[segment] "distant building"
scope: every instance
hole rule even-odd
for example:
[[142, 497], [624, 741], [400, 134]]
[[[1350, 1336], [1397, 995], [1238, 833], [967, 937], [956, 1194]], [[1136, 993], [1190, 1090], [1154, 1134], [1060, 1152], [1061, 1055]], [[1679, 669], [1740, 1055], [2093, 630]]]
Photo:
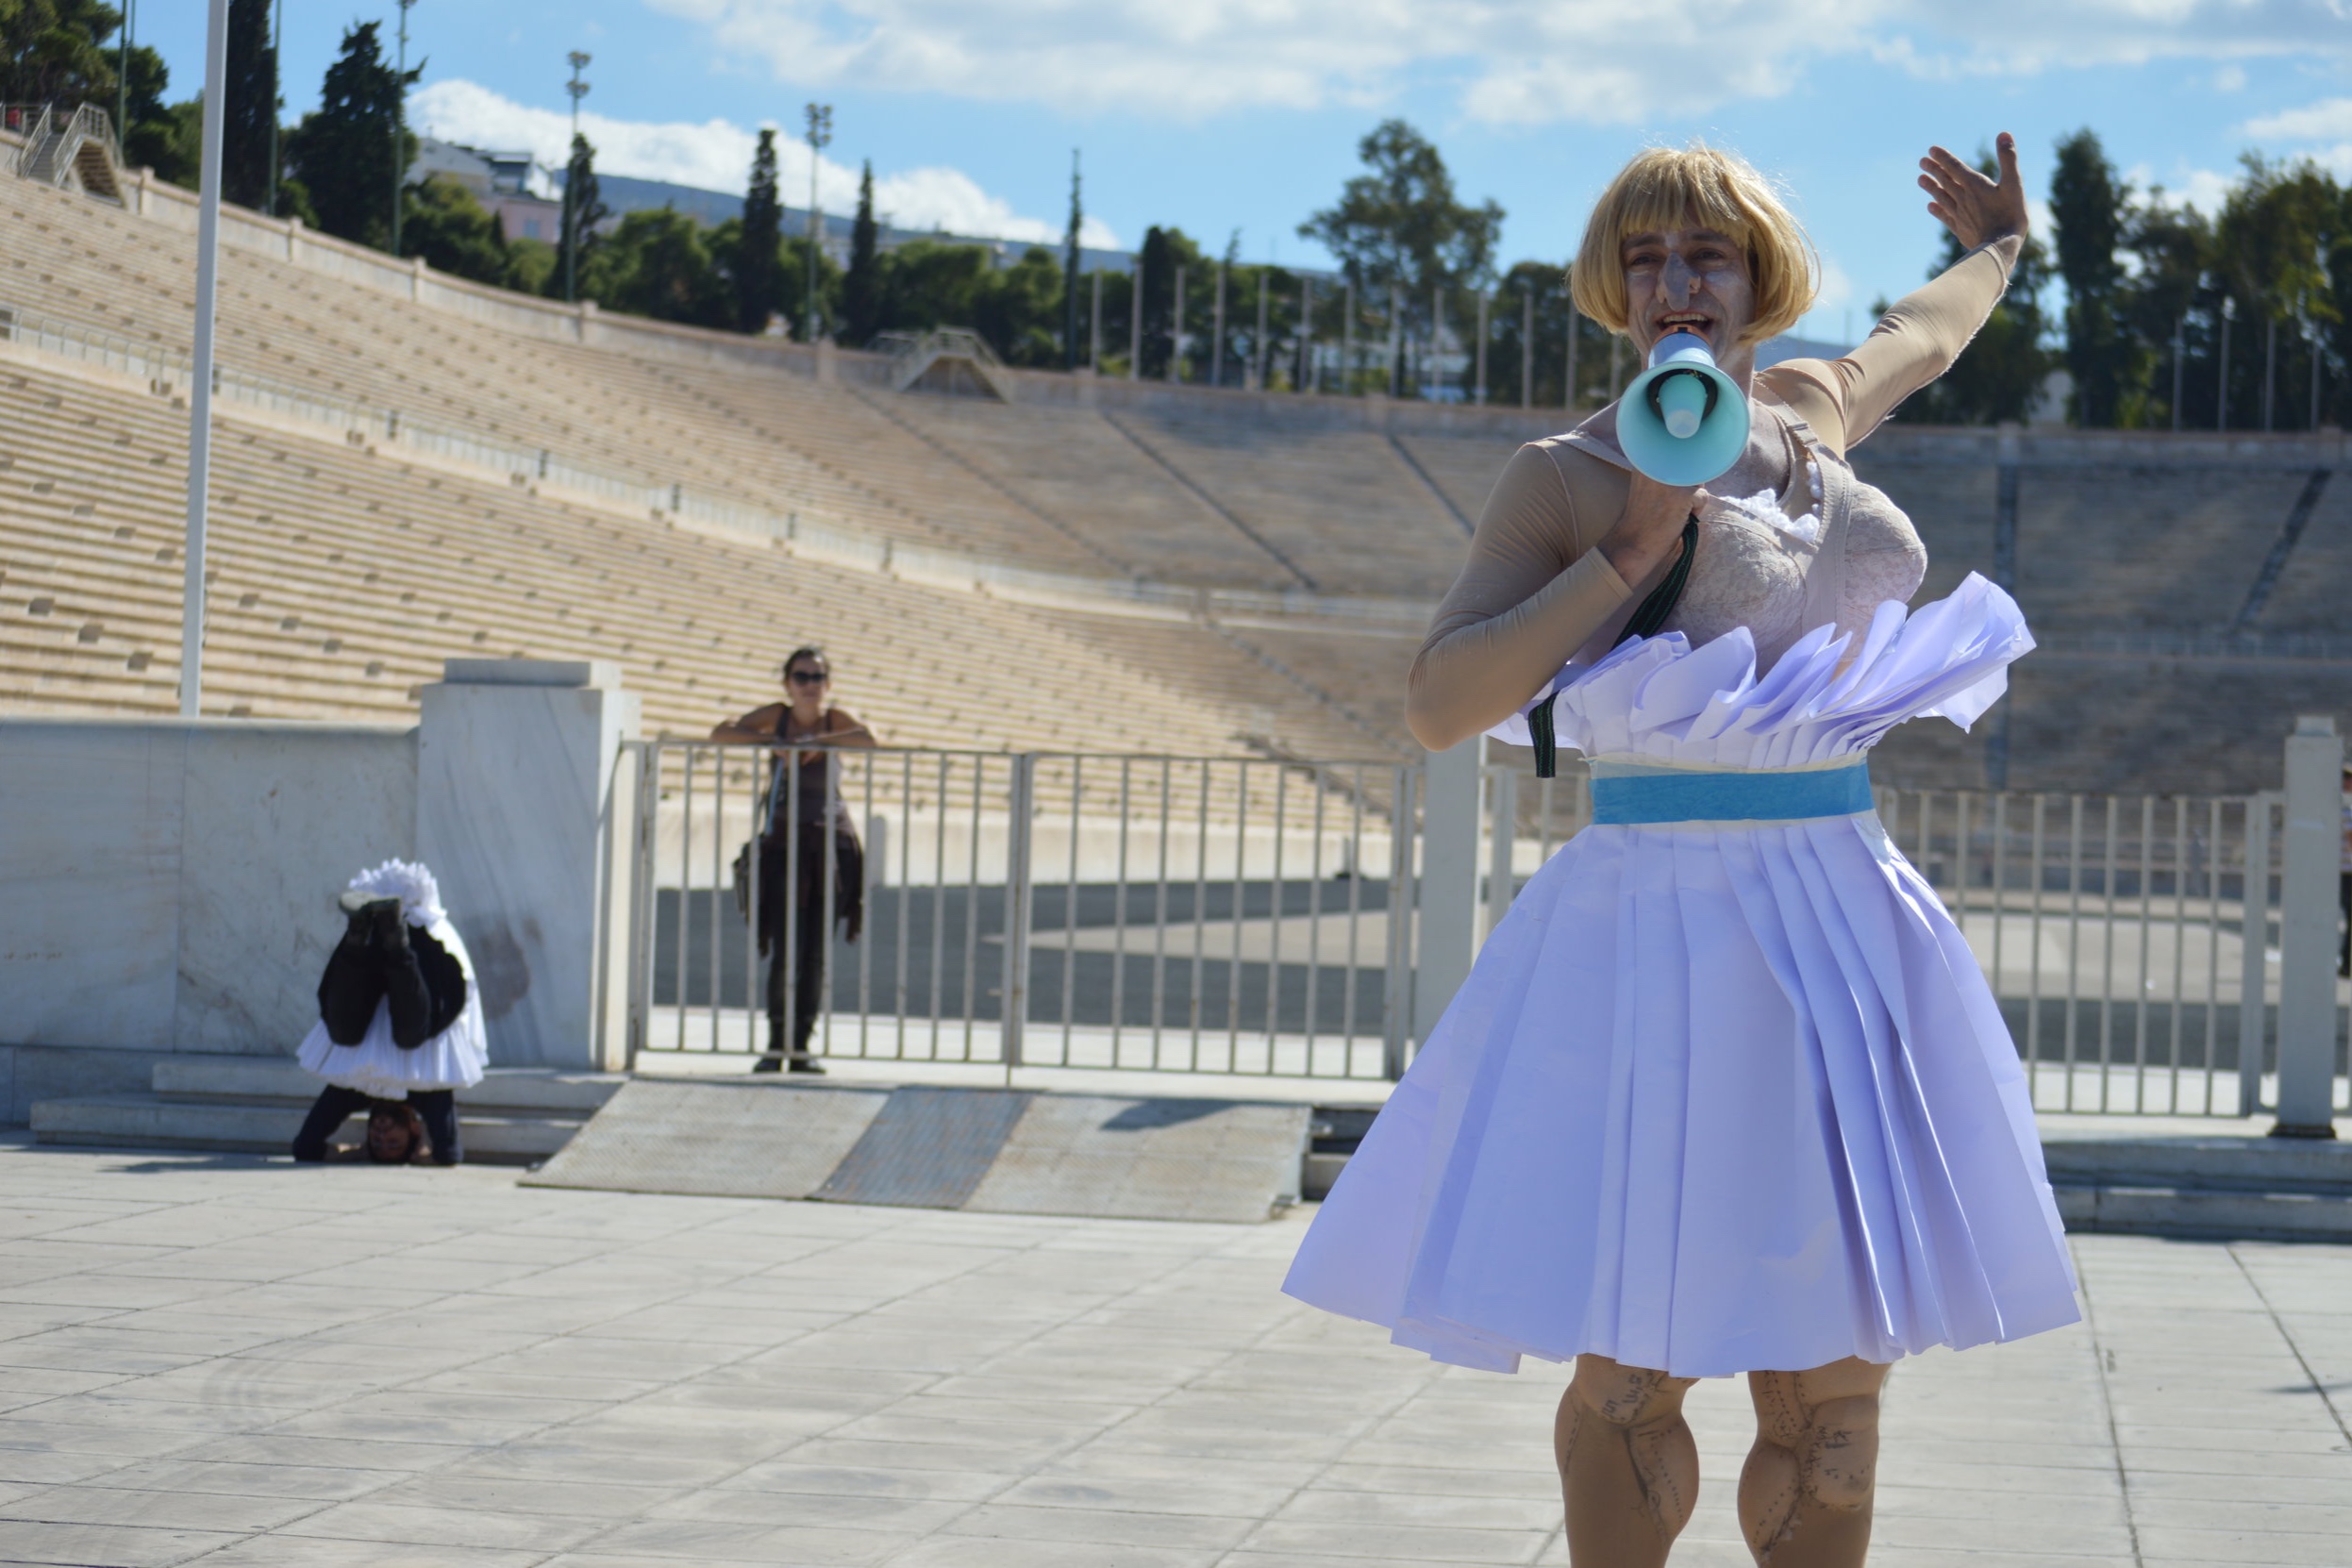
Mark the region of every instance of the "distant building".
[[419, 139], [418, 155], [409, 173], [412, 184], [439, 175], [463, 186], [496, 218], [506, 240], [532, 239], [555, 244], [560, 238], [562, 208], [559, 178], [555, 178], [525, 151], [502, 151], [474, 148], [425, 137]]

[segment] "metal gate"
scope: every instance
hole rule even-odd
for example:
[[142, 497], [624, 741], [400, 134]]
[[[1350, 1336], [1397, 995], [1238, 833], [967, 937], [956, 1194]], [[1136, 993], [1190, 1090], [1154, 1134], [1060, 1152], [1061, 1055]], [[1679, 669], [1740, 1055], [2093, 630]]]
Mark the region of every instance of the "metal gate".
[[[1410, 1003], [1411, 835], [1391, 831], [1395, 812], [1412, 813], [1419, 770], [1392, 763], [827, 748], [798, 749], [772, 767], [770, 746], [666, 741], [632, 743], [641, 780], [630, 928], [630, 1051], [769, 1054], [790, 1047], [805, 1009], [811, 1053], [831, 1058], [1378, 1079], [1401, 1071]], [[820, 830], [771, 834], [771, 876], [751, 875], [753, 826], [802, 821], [801, 758], [827, 757], [853, 838]], [[849, 906], [862, 905], [860, 941], [843, 940]], [[859, 886], [844, 887], [843, 863], [860, 861]]]

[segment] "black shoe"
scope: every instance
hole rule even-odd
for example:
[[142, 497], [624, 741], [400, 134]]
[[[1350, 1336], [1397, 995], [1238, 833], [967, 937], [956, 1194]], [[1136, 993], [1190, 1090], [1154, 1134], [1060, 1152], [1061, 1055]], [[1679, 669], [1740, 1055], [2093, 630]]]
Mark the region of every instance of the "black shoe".
[[397, 917], [398, 900], [383, 898], [357, 891], [346, 891], [338, 897], [337, 906], [347, 917], [345, 943], [362, 951], [373, 948], [380, 920], [379, 910], [389, 907]]
[[780, 1073], [783, 1069], [783, 1062], [779, 1057], [773, 1055], [764, 1055], [756, 1059], [751, 1070], [754, 1074], [768, 1073]]
[[823, 1065], [813, 1058], [806, 1055], [795, 1055], [790, 1059], [787, 1071], [795, 1074], [825, 1076], [826, 1071]]

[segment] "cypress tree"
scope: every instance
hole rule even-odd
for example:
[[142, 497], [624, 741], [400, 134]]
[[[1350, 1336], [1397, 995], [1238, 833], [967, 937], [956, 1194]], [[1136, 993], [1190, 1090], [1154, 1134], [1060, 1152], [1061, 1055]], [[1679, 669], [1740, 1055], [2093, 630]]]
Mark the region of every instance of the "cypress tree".
[[270, 0], [230, 0], [227, 29], [226, 94], [224, 106], [223, 195], [225, 200], [259, 211], [268, 198], [273, 125], [281, 107], [275, 54], [270, 43]]
[[1174, 267], [1176, 261], [1167, 235], [1159, 225], [1148, 227], [1140, 255], [1143, 275], [1143, 377], [1155, 380], [1164, 375], [1173, 347]]
[[602, 203], [593, 165], [594, 149], [584, 135], [575, 135], [566, 172], [560, 241], [561, 263], [548, 276], [549, 294], [570, 301], [579, 297], [579, 285], [598, 244], [597, 225], [611, 214]]
[[[339, 237], [381, 248], [388, 242], [394, 172], [385, 151], [391, 145], [402, 89], [417, 80], [423, 66], [402, 75], [382, 59], [376, 22], [356, 23], [345, 31], [339, 55], [325, 72], [319, 110], [306, 116], [290, 140], [290, 160], [307, 191], [321, 229]], [[413, 160], [415, 137], [404, 132], [401, 167]]]
[[777, 188], [777, 167], [774, 127], [761, 128], [744, 205], [734, 267], [736, 322], [742, 332], [756, 334], [763, 332], [781, 299], [780, 253], [781, 207]]
[[842, 307], [846, 335], [852, 346], [864, 345], [882, 328], [882, 283], [878, 244], [878, 228], [874, 210], [874, 184], [870, 159], [863, 163], [857, 213], [853, 226], [849, 264], [842, 285]]
[[1077, 152], [1074, 148], [1070, 210], [1066, 237], [1063, 284], [1064, 303], [1063, 357], [1065, 371], [1074, 371], [1076, 365], [1079, 311], [1078, 286], [1081, 255], [1080, 233], [1082, 220], [1081, 185]]
[[2093, 427], [2114, 426], [2135, 354], [2118, 317], [2118, 292], [2125, 276], [2117, 257], [2126, 236], [2129, 193], [2106, 158], [2098, 137], [2087, 127], [2060, 141], [2050, 190], [2057, 267], [2069, 293], [2065, 315], [2066, 365], [2074, 383], [2074, 412], [2078, 425]]

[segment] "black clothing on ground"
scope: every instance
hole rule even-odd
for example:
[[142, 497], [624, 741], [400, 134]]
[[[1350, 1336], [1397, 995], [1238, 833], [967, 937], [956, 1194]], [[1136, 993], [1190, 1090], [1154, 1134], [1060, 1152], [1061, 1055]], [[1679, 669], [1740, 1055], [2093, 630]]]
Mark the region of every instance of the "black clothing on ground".
[[453, 1026], [463, 1010], [467, 995], [465, 973], [455, 957], [425, 929], [409, 926], [398, 916], [396, 901], [386, 900], [394, 907], [390, 920], [375, 918], [377, 905], [354, 912], [345, 934], [330, 957], [318, 992], [322, 1018], [332, 1041], [342, 1046], [361, 1043], [380, 999], [388, 1003], [394, 1044], [411, 1050]]
[[[367, 1112], [377, 1103], [375, 1098], [358, 1090], [329, 1084], [316, 1098], [292, 1143], [292, 1156], [296, 1161], [316, 1162], [325, 1160], [329, 1141], [350, 1115]], [[453, 1091], [411, 1091], [407, 1099], [425, 1126], [434, 1163], [446, 1166], [459, 1164], [462, 1154]]]

